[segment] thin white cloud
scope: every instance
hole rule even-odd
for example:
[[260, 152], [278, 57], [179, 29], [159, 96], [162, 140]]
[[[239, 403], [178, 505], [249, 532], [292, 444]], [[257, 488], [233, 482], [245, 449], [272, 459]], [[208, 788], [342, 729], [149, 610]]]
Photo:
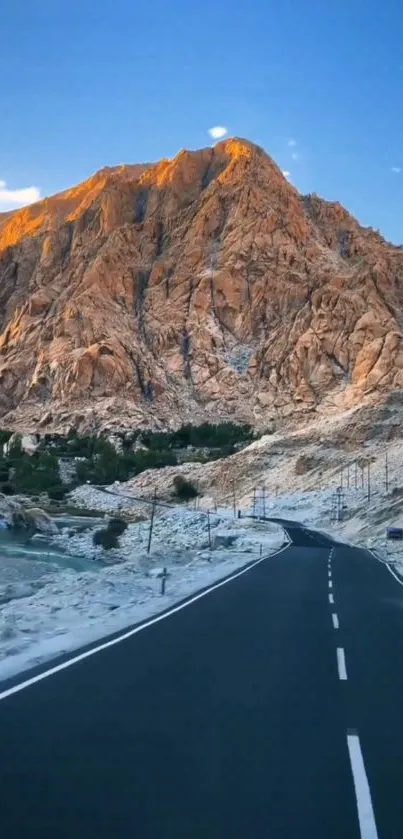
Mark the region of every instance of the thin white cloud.
[[292, 138], [288, 140], [288, 145], [289, 147], [293, 147], [297, 146], [297, 141], [294, 139]]
[[286, 170], [283, 170], [282, 173], [285, 178], [289, 179], [291, 175], [290, 171]]
[[396, 174], [400, 174], [402, 170], [401, 167], [393, 166], [392, 168], [391, 166], [391, 171]]
[[226, 127], [217, 125], [209, 129], [208, 130], [209, 135], [215, 140], [223, 138], [228, 132], [228, 130]]
[[300, 158], [300, 154], [296, 152], [293, 152], [291, 156], [294, 161], [295, 159], [295, 161], [299, 159]]
[[8, 188], [4, 180], [0, 180], [0, 211], [6, 211], [29, 205], [39, 200], [40, 200], [40, 191], [37, 187], [33, 186], [25, 188], [13, 190]]

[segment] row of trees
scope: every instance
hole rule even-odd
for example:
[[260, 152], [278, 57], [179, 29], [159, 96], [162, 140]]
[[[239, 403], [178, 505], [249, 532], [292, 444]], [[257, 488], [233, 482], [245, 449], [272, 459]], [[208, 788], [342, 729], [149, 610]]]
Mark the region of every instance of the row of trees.
[[[7, 453], [3, 453], [3, 446], [10, 438], [11, 432], [0, 430], [0, 491], [10, 494], [17, 493], [35, 495], [46, 491], [51, 499], [61, 500], [69, 490], [85, 482], [96, 485], [110, 484], [116, 481], [125, 481], [147, 469], [156, 469], [169, 465], [174, 466], [181, 460], [180, 451], [190, 446], [204, 451], [203, 458], [208, 460], [231, 454], [239, 445], [248, 443], [253, 437], [253, 431], [250, 426], [227, 422], [217, 425], [206, 423], [197, 426], [185, 425], [173, 432], [158, 432], [134, 431], [129, 435], [121, 435], [122, 451], [117, 451], [114, 445], [103, 436], [79, 436], [72, 431], [68, 436], [44, 435], [35, 454], [29, 455], [22, 450], [21, 439], [16, 437]], [[69, 485], [63, 483], [60, 476], [59, 462], [61, 458], [78, 459], [75, 463], [75, 474]], [[186, 488], [178, 487], [178, 497], [187, 493]], [[137, 440], [142, 445], [133, 450]]]

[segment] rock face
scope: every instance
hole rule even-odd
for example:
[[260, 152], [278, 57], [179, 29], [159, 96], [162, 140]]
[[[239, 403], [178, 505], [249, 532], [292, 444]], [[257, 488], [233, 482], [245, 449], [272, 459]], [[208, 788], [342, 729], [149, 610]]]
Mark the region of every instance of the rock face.
[[46, 512], [39, 508], [26, 508], [17, 501], [6, 496], [0, 492], [0, 526], [4, 525], [11, 529], [18, 530], [24, 530], [33, 533], [37, 531], [42, 533], [51, 535], [59, 533], [56, 524]]
[[228, 417], [267, 426], [277, 416], [351, 407], [362, 402], [379, 402], [384, 395], [403, 386], [403, 250], [388, 244], [375, 231], [363, 228], [339, 205], [299, 195], [264, 151], [245, 140], [233, 139], [196, 152], [181, 151], [176, 157], [156, 164], [105, 169], [81, 185], [21, 211], [0, 215], [0, 421], [3, 426], [62, 430], [73, 424], [82, 429], [166, 424]]

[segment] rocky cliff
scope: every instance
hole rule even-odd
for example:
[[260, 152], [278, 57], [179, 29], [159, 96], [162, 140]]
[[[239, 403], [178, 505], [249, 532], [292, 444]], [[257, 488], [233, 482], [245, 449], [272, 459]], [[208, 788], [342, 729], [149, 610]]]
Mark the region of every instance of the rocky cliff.
[[248, 142], [234, 138], [197, 152], [182, 151], [173, 159], [155, 164], [107, 168], [77, 187], [17, 212], [0, 215], [0, 424], [23, 428], [64, 429], [74, 423], [82, 428], [173, 423], [229, 417], [265, 425], [273, 418], [381, 401], [386, 394], [403, 386], [403, 250], [388, 244], [374, 231], [362, 228], [340, 205], [298, 194], [265, 151]]

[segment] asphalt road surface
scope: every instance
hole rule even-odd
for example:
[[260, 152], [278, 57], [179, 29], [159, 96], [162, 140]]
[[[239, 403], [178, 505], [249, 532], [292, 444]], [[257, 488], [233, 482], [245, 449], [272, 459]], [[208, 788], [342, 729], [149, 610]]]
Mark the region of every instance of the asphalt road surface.
[[64, 839], [132, 837], [136, 839], [381, 839], [403, 839], [403, 588], [380, 562], [366, 552], [335, 544], [332, 540], [288, 522], [292, 546], [143, 631], [11, 695], [3, 695], [10, 683], [0, 686], [0, 824], [1, 836]]

